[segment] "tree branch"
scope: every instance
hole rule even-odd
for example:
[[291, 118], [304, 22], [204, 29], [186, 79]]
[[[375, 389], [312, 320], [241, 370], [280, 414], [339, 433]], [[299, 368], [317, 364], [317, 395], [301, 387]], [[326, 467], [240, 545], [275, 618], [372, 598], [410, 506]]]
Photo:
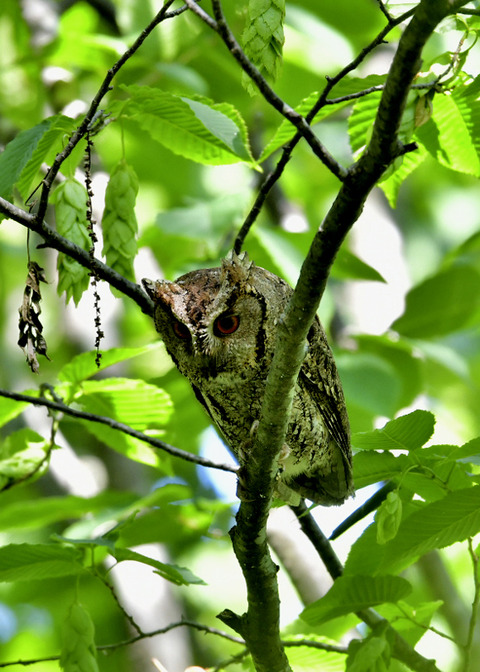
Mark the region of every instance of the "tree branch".
[[[414, 13], [413, 8], [396, 19], [390, 21], [366, 47], [346, 66], [334, 77], [327, 77], [327, 83], [315, 104], [305, 118], [309, 124], [313, 122], [316, 115], [326, 105], [341, 102], [346, 97], [329, 100], [328, 96], [335, 85], [360, 65], [371, 52], [378, 46], [383, 43], [386, 36], [394, 27], [407, 19]], [[298, 131], [284, 147], [281, 156], [275, 168], [266, 178], [261, 185], [256, 199], [241, 228], [234, 242], [234, 250], [238, 255], [241, 251], [245, 239], [257, 218], [270, 191], [281, 176], [286, 165], [290, 159], [293, 150], [302, 138], [302, 134]]]
[[105, 425], [115, 430], [142, 441], [161, 451], [165, 452], [174, 457], [206, 467], [234, 473], [238, 471], [237, 467], [212, 462], [206, 459], [175, 447], [160, 440], [138, 431], [127, 425], [110, 418], [78, 410], [57, 401], [52, 401], [43, 397], [35, 397], [23, 394], [0, 389], [0, 397], [8, 398], [13, 400], [47, 408], [81, 420], [85, 420]]
[[127, 296], [133, 299], [145, 314], [153, 316], [153, 303], [140, 286], [128, 280], [98, 259], [74, 243], [63, 237], [53, 228], [44, 221], [39, 221], [38, 217], [29, 213], [0, 197], [0, 212], [44, 238], [45, 243], [44, 247], [50, 247], [66, 254], [76, 261], [96, 274], [98, 278], [104, 280]]
[[322, 162], [339, 180], [343, 180], [346, 175], [346, 171], [334, 158], [315, 135], [306, 119], [292, 108], [274, 92], [265, 79], [244, 53], [227, 24], [219, 0], [212, 0], [216, 20], [212, 19], [205, 11], [196, 4], [195, 0], [186, 0], [187, 6], [219, 35], [233, 56], [250, 78], [254, 81], [265, 100], [297, 128], [301, 136], [305, 138], [314, 153]]

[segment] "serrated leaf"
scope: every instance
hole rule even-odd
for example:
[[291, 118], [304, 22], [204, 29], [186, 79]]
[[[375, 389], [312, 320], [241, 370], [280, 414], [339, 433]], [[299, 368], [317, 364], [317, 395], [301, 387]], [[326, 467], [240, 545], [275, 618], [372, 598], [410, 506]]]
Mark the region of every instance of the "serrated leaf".
[[82, 381], [113, 365], [133, 358], [146, 353], [151, 352], [153, 356], [157, 356], [156, 351], [164, 348], [163, 342], [158, 342], [135, 348], [114, 348], [101, 352], [102, 356], [100, 362], [100, 366], [97, 366], [96, 360], [96, 351], [92, 351], [80, 354], [74, 357], [65, 365], [60, 370], [58, 374], [59, 380], [77, 385]]
[[136, 561], [154, 568], [156, 573], [165, 579], [177, 585], [191, 585], [189, 584], [205, 585], [204, 581], [185, 568], [170, 564], [164, 563], [129, 549], [117, 548], [110, 551], [118, 562], [125, 561]]
[[469, 323], [476, 311], [480, 309], [480, 275], [474, 268], [465, 265], [457, 267], [451, 267], [426, 280], [409, 291], [406, 297], [406, 307], [403, 315], [392, 324], [392, 329], [407, 337], [414, 338], [430, 338], [443, 335], [457, 331]]
[[397, 168], [384, 179], [380, 180], [378, 185], [384, 193], [392, 209], [396, 207], [400, 187], [410, 174], [420, 166], [424, 161], [428, 153], [423, 145], [419, 145], [417, 149], [404, 155], [400, 164]]
[[[334, 651], [324, 650], [307, 645], [303, 646], [289, 646], [287, 642], [294, 642], [297, 640], [305, 640], [305, 636], [298, 636], [296, 637], [288, 637], [285, 643], [289, 662], [292, 668], [297, 672], [313, 672], [314, 670], [320, 672], [345, 672], [345, 655]], [[334, 641], [327, 638], [308, 633], [308, 640], [320, 644], [335, 645]]]
[[[357, 93], [374, 86], [378, 86], [384, 83], [385, 76], [371, 75], [365, 78], [345, 78], [339, 83], [334, 88], [330, 95], [330, 99], [333, 100]], [[258, 161], [260, 164], [274, 152], [292, 139], [298, 130], [289, 122], [285, 119], [275, 132], [273, 136], [264, 149]], [[312, 126], [318, 123], [336, 113], [340, 110], [352, 104], [352, 100], [341, 100], [335, 104], [327, 103], [319, 110], [310, 124]], [[320, 95], [318, 91], [313, 91], [298, 104], [295, 109], [298, 113], [305, 117], [310, 112], [317, 101]]]
[[392, 479], [402, 473], [409, 465], [409, 461], [407, 456], [403, 455], [396, 457], [388, 452], [381, 452], [381, 453], [364, 450], [355, 454], [353, 458], [353, 469], [355, 485], [356, 490], [373, 484]]
[[400, 571], [414, 559], [432, 550], [442, 548], [474, 536], [480, 532], [480, 485], [474, 487], [455, 491], [448, 494], [442, 499], [425, 505], [404, 519], [394, 540], [384, 546], [385, 552], [379, 567], [380, 572]]
[[390, 654], [390, 648], [387, 641], [384, 637], [371, 636], [362, 641], [352, 641], [349, 646], [349, 654], [347, 660], [347, 672], [387, 672], [387, 667], [385, 659], [389, 660]]
[[28, 198], [31, 192], [33, 186], [33, 182], [42, 164], [48, 157], [52, 155], [52, 150], [56, 150], [60, 151], [62, 147], [61, 141], [63, 137], [72, 132], [78, 122], [75, 119], [59, 114], [46, 120], [51, 122], [49, 127], [43, 134], [33, 152], [29, 160], [26, 164], [17, 183], [18, 190], [24, 199]]
[[360, 151], [367, 144], [378, 108], [381, 97], [381, 92], [374, 92], [359, 100], [354, 104], [353, 109], [348, 122], [348, 129], [351, 147], [354, 154]]
[[401, 577], [384, 575], [379, 577], [363, 576], [342, 576], [337, 579], [327, 594], [322, 598], [307, 606], [301, 614], [301, 618], [311, 625], [318, 625], [334, 618], [355, 612], [387, 602], [396, 602], [410, 593], [411, 589], [410, 583]]
[[242, 121], [239, 113], [234, 107], [223, 103], [220, 110], [220, 105], [214, 105], [210, 106], [197, 100], [194, 100], [182, 97], [182, 101], [186, 103], [194, 113], [196, 117], [214, 136], [218, 138], [230, 149], [232, 153], [248, 162], [252, 159], [245, 145], [237, 120], [234, 121], [229, 114], [236, 113], [237, 119]]
[[28, 544], [9, 544], [0, 548], [0, 582], [7, 582], [39, 580], [77, 574], [83, 571], [83, 567], [78, 561], [78, 553], [72, 549], [44, 544]]
[[44, 121], [32, 128], [21, 132], [8, 144], [0, 156], [0, 196], [9, 199], [14, 185], [20, 177], [24, 169], [30, 160], [41, 138], [51, 127], [56, 117], [44, 120]]
[[[139, 431], [147, 432], [151, 435], [156, 436], [162, 433], [157, 428], [164, 426], [170, 418], [173, 408], [170, 398], [164, 390], [140, 380], [110, 378], [102, 381], [86, 381], [82, 384], [84, 394], [76, 399], [87, 412], [108, 417], [128, 425]], [[85, 421], [85, 426], [88, 431], [110, 447], [136, 461], [153, 466], [168, 468], [168, 458], [163, 454], [142, 441], [103, 424]]]
[[206, 99], [194, 100], [149, 87], [125, 86], [120, 87], [130, 95], [130, 100], [122, 104], [122, 115], [136, 122], [156, 140], [175, 153], [197, 162], [212, 165], [223, 165], [243, 161], [255, 165], [245, 140], [245, 126], [239, 128], [237, 121], [240, 115], [233, 107], [224, 103], [217, 106]]
[[[428, 122], [417, 129], [416, 136], [434, 158], [441, 164], [453, 170], [480, 177], [480, 161], [477, 148], [479, 125], [473, 123], [473, 111], [466, 111], [469, 105], [479, 108], [480, 103], [475, 104], [470, 99], [465, 106], [465, 99], [455, 97], [449, 93], [435, 95], [433, 102], [433, 115]], [[474, 110], [476, 114], [478, 118], [478, 110]], [[469, 115], [464, 117], [464, 112]]]
[[83, 393], [77, 400], [86, 410], [115, 419], [128, 425], [135, 429], [142, 431], [148, 427], [162, 427], [167, 423], [171, 415], [173, 408], [169, 395], [162, 389], [141, 380], [122, 378], [109, 378], [104, 380], [92, 381], [85, 381], [82, 386]]
[[387, 423], [383, 428], [369, 432], [357, 433], [352, 436], [352, 445], [356, 448], [362, 450], [400, 450], [413, 451], [423, 446], [433, 433], [435, 422], [435, 418], [433, 414], [427, 411], [417, 410], [413, 412], [395, 419]]

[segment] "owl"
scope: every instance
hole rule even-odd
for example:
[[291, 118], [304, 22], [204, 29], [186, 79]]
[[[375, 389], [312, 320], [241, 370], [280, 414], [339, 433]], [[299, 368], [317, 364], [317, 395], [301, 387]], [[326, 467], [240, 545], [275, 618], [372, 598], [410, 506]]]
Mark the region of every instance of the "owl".
[[[222, 266], [192, 271], [173, 281], [143, 279], [143, 285], [154, 303], [155, 326], [176, 366], [190, 382], [197, 397], [239, 461], [247, 460], [252, 431], [260, 415], [267, 375], [274, 354], [277, 322], [284, 311], [293, 291], [289, 285], [276, 275], [254, 264], [245, 253], [239, 256], [233, 253], [222, 262]], [[322, 505], [340, 504], [353, 492], [349, 425], [343, 392], [334, 359], [319, 319], [316, 318], [308, 333], [306, 354], [297, 380], [285, 444], [280, 461], [281, 467], [275, 483], [275, 495], [289, 504], [297, 505], [302, 497]]]

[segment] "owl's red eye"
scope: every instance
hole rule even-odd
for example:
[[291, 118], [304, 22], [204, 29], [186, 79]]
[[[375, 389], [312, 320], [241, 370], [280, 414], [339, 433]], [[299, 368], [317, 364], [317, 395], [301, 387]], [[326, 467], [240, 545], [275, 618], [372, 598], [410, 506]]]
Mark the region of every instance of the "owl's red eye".
[[190, 338], [190, 332], [187, 326], [184, 324], [178, 321], [174, 321], [173, 324], [173, 329], [177, 337], [184, 340]]
[[215, 320], [214, 327], [214, 333], [218, 336], [222, 336], [229, 335], [233, 333], [238, 329], [240, 322], [239, 316], [235, 315], [222, 315]]

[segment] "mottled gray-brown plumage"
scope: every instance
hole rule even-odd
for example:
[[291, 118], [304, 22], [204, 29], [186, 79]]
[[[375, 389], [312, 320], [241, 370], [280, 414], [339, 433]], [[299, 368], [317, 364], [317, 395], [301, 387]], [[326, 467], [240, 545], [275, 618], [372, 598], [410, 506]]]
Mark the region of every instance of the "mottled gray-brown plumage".
[[[155, 304], [155, 325], [177, 367], [189, 380], [197, 396], [239, 460], [247, 460], [252, 428], [259, 417], [266, 379], [274, 352], [277, 321], [284, 310], [293, 290], [279, 277], [249, 261], [246, 254], [239, 256], [233, 254], [218, 268], [202, 269], [185, 274], [174, 282], [143, 280], [145, 288]], [[297, 504], [300, 495], [322, 505], [339, 504], [352, 493], [351, 456], [348, 419], [342, 388], [333, 357], [320, 321], [316, 318], [308, 334], [308, 347], [295, 390], [292, 411], [281, 461], [282, 469], [276, 484], [276, 494], [287, 503]]]

